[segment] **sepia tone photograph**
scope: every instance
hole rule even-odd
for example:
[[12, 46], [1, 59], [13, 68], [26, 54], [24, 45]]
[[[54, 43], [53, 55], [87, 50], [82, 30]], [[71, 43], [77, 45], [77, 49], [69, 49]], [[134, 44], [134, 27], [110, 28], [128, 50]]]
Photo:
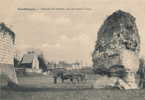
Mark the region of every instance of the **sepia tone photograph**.
[[3, 0], [0, 5], [0, 100], [145, 100], [145, 0], [58, 0]]

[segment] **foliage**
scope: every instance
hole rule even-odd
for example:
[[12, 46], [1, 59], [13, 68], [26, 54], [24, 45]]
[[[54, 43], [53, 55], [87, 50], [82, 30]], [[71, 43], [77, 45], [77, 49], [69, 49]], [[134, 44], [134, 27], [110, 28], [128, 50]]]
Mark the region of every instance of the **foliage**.
[[14, 56], [14, 67], [18, 67], [20, 61], [16, 58]]
[[47, 71], [47, 67], [43, 54], [42, 54], [38, 56], [39, 64], [39, 66], [44, 72]]

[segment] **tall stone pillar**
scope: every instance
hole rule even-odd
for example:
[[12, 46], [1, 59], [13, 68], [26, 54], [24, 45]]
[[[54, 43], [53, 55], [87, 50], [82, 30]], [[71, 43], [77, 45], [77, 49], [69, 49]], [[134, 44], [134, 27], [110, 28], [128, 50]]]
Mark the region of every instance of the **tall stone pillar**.
[[4, 75], [4, 76], [8, 77], [8, 82], [11, 83], [18, 84], [18, 79], [17, 81], [16, 73], [14, 67], [14, 63], [13, 59], [14, 55], [14, 50], [15, 38], [15, 34], [3, 23], [1, 23], [0, 26], [0, 75]]
[[135, 80], [135, 76], [134, 75], [137, 71], [139, 67], [139, 59], [138, 57], [140, 49], [140, 39], [135, 21], [135, 17], [128, 13], [120, 10], [119, 10], [115, 12], [106, 19], [100, 29], [97, 35], [98, 35], [97, 42], [96, 40], [96, 45], [94, 51], [92, 55], [93, 65], [94, 69], [100, 68], [104, 67], [108, 69], [112, 66], [117, 65], [123, 65], [125, 69], [127, 72], [127, 76], [122, 79], [123, 81], [125, 78], [126, 84], [132, 84], [129, 88], [134, 88], [135, 85], [132, 85], [135, 84], [136, 84], [134, 80]]

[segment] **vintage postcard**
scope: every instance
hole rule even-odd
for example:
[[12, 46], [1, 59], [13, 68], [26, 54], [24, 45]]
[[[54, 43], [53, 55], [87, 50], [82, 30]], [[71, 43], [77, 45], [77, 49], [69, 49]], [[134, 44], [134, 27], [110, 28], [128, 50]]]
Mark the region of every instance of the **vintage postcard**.
[[0, 6], [0, 100], [73, 100], [145, 100], [145, 26], [145, 0], [2, 0]]

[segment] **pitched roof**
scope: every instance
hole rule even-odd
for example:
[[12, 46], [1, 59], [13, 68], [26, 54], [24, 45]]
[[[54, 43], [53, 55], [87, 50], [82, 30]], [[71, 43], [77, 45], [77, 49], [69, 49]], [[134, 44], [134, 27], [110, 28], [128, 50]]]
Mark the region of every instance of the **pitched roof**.
[[21, 65], [22, 64], [28, 64], [32, 63], [33, 60], [35, 55], [33, 54], [25, 54], [22, 59]]

